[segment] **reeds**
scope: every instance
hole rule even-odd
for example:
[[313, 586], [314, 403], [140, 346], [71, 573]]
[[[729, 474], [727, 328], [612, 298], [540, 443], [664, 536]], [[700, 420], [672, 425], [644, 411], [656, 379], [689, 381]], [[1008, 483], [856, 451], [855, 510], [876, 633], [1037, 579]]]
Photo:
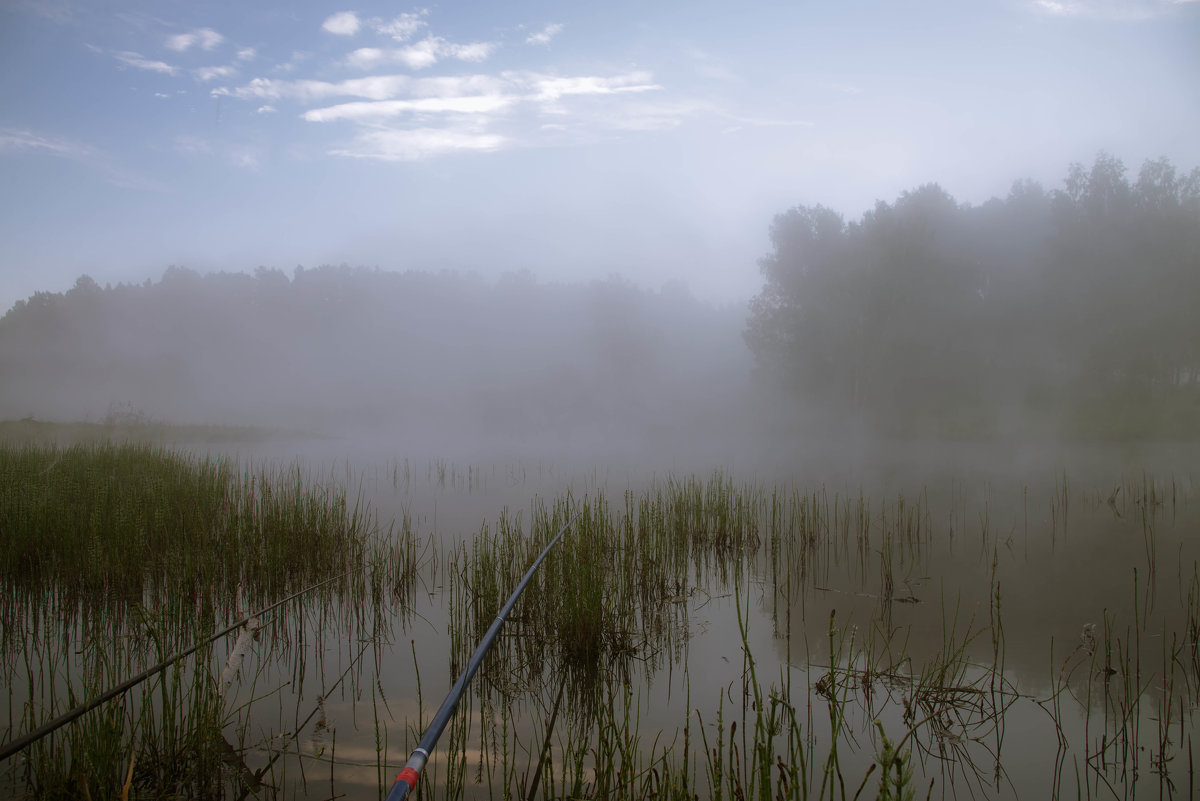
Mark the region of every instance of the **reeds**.
[[[33, 795], [78, 794], [83, 772], [93, 797], [155, 792], [194, 797], [282, 796], [347, 793], [354, 727], [335, 727], [334, 687], [369, 740], [368, 769], [387, 785], [432, 710], [533, 558], [572, 514], [580, 517], [526, 590], [428, 767], [419, 790], [423, 798], [608, 798], [823, 799], [1101, 795], [1119, 797], [1190, 792], [1200, 681], [1200, 577], [1194, 544], [1183, 535], [1193, 517], [1194, 489], [1140, 475], [1095, 494], [1079, 493], [1064, 473], [1007, 506], [990, 491], [971, 507], [961, 486], [951, 486], [949, 515], [930, 491], [881, 501], [819, 487], [741, 484], [723, 472], [705, 478], [670, 476], [611, 492], [599, 482], [488, 516], [472, 537], [434, 529], [418, 552], [413, 520], [428, 521], [405, 506], [398, 524], [380, 525], [365, 501], [297, 466], [267, 469], [148, 450], [144, 472], [94, 448], [92, 469], [55, 491], [91, 493], [66, 519], [82, 531], [119, 530], [119, 548], [93, 536], [85, 547], [51, 528], [49, 505], [28, 489], [6, 496], [1, 514], [39, 514], [52, 557], [25, 542], [28, 575], [6, 577], [4, 656], [7, 675], [25, 677], [22, 730], [65, 703], [230, 619], [239, 582], [252, 598], [268, 599], [340, 570], [358, 570], [315, 603], [296, 604], [265, 622], [224, 699], [217, 678], [231, 643], [223, 643], [143, 694], [108, 708], [36, 755], [46, 769], [19, 787]], [[446, 650], [420, 656], [409, 638], [395, 651], [393, 620], [420, 579]], [[491, 470], [433, 460], [423, 478], [442, 493], [485, 493], [525, 469]], [[182, 751], [223, 777], [221, 785], [159, 780], [156, 767]], [[1114, 589], [1092, 605], [1051, 593], [1055, 581], [1071, 584], [1079, 571], [1107, 576]], [[68, 452], [32, 449], [3, 455], [25, 460], [19, 474], [55, 476]], [[147, 495], [127, 492], [139, 508], [116, 512], [126, 485], [180, 468], [188, 468]], [[410, 493], [422, 472], [397, 459], [382, 474], [390, 492]], [[1011, 743], [1014, 727], [1049, 744], [1044, 765], [1032, 766]], [[186, 598], [168, 597], [169, 563], [191, 573]], [[714, 636], [734, 645], [728, 664], [697, 659], [700, 637], [710, 661]], [[320, 754], [302, 748], [300, 732], [318, 718], [323, 724]], [[1125, 545], [1127, 571], [1104, 573], [1103, 551]], [[181, 525], [202, 548], [168, 541]], [[77, 659], [63, 641], [91, 643]], [[136, 565], [117, 564], [123, 552], [141, 554]], [[76, 587], [64, 581], [71, 568], [86, 577]], [[254, 709], [280, 708], [267, 724]]]
[[[249, 609], [321, 582], [323, 591], [271, 613], [266, 636], [276, 659], [291, 654], [303, 670], [305, 655], [289, 635], [350, 626], [382, 633], [407, 606], [415, 570], [415, 550], [410, 531], [382, 530], [364, 503], [349, 504], [343, 489], [311, 479], [301, 467], [255, 469], [226, 459], [200, 458], [150, 445], [107, 443], [61, 449], [44, 445], [0, 449], [0, 570], [4, 635], [0, 650], [6, 683], [21, 690], [10, 694], [9, 740], [160, 661], [200, 643], [200, 650], [121, 698], [87, 714], [12, 759], [4, 767], [10, 788], [26, 787], [36, 798], [223, 797], [247, 790], [247, 776], [260, 783], [243, 759], [247, 692], [224, 692], [235, 683], [235, 664], [218, 684], [219, 657], [210, 634]], [[251, 699], [261, 659], [254, 670], [240, 665]], [[246, 659], [252, 643], [241, 640], [237, 660]], [[297, 630], [283, 625], [288, 618], [305, 620]], [[232, 730], [240, 739], [235, 747], [225, 737]]]

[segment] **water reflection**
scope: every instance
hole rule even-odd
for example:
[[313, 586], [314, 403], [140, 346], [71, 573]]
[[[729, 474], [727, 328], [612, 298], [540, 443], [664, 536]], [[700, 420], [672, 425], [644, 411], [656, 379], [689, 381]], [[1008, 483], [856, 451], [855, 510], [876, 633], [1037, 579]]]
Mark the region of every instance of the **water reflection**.
[[[1121, 472], [1091, 447], [1059, 461], [1038, 450], [1001, 455], [1033, 475], [1008, 475], [988, 453], [965, 447], [939, 451], [940, 465], [905, 470], [906, 460], [934, 454], [870, 451], [829, 467], [827, 480], [774, 469], [683, 478], [651, 463], [615, 468], [385, 459], [353, 462], [307, 457], [310, 472], [347, 486], [387, 529], [391, 522], [417, 545], [411, 595], [401, 603], [368, 581], [350, 595], [306, 600], [268, 622], [245, 657], [238, 681], [224, 700], [224, 736], [235, 753], [230, 790], [299, 798], [372, 797], [389, 784], [498, 606], [567, 508], [589, 510], [585, 522], [530, 588], [431, 762], [423, 785], [428, 796], [490, 797], [527, 792], [536, 778], [548, 795], [642, 795], [688, 787], [703, 798], [749, 768], [759, 744], [769, 744], [771, 787], [808, 785], [813, 793], [877, 787], [885, 738], [903, 754], [918, 796], [1040, 797], [1056, 793], [1187, 794], [1200, 672], [1196, 486], [1186, 473]], [[30, 700], [61, 695], [74, 665], [52, 641], [82, 636], [57, 627], [48, 606], [27, 662], [57, 677], [10, 701], [10, 718]], [[196, 672], [219, 675], [232, 640], [211, 653]], [[1175, 446], [1149, 447], [1138, 458], [1183, 461]], [[22, 659], [6, 646], [5, 674], [22, 686]], [[241, 453], [252, 464], [275, 457]]]

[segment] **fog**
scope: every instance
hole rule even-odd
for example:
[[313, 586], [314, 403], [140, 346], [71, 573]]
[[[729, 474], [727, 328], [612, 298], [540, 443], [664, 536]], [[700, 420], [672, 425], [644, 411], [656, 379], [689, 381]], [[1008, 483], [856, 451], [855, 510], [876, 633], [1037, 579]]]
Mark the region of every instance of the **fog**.
[[[884, 481], [923, 474], [913, 459], [1026, 467], [1067, 462], [1096, 442], [1185, 443], [1197, 435], [1197, 214], [1200, 112], [1195, 97], [1197, 4], [1149, 1], [838, 7], [691, 8], [670, 3], [568, 8], [533, 2], [502, 7], [400, 8], [368, 1], [353, 9], [213, 3], [198, 7], [32, 0], [0, 8], [0, 50], [8, 79], [0, 85], [0, 311], [0, 418], [254, 427], [332, 455], [554, 460], [678, 471], [719, 467]], [[971, 442], [1007, 452], [997, 460], [979, 457]]]
[[[281, 610], [259, 640], [260, 672], [226, 700], [240, 742], [213, 741], [295, 784], [298, 797], [376, 797], [380, 780], [439, 692], [495, 584], [547, 530], [546, 509], [583, 511], [539, 602], [587, 623], [573, 628], [521, 611], [503, 638], [536, 674], [574, 669], [560, 657], [582, 643], [616, 717], [591, 728], [651, 754], [626, 787], [732, 779], [738, 771], [802, 787], [778, 753], [747, 746], [747, 714], [800, 713], [773, 738], [808, 748], [807, 779], [881, 787], [916, 753], [919, 787], [940, 773], [941, 797], [1060, 797], [1063, 779], [1135, 797], [1181, 785], [1185, 740], [1189, 788], [1200, 678], [1196, 494], [1200, 478], [1200, 2], [1178, 0], [1005, 0], [988, 3], [453, 3], [449, 5], [19, 0], [0, 4], [0, 450], [13, 465], [4, 489], [15, 570], [47, 592], [9, 592], [10, 737], [67, 698], [71, 681], [130, 669], [156, 623], [181, 608], [180, 636], [228, 616], [245, 600], [308, 582], [283, 549], [307, 523], [265, 515], [312, 498], [395, 555], [365, 558], [360, 596], [356, 568]], [[164, 446], [183, 459], [223, 456], [219, 471], [246, 491], [178, 537], [193, 498], [160, 492], [158, 454], [126, 475], [105, 454], [23, 445], [130, 440]], [[508, 782], [559, 714], [537, 679], [496, 716], [442, 746], [483, 756]], [[151, 536], [118, 508], [158, 494], [171, 508], [153, 516], [164, 555], [185, 547], [226, 561], [211, 575], [194, 560], [136, 556]], [[86, 598], [60, 583], [58, 547], [93, 569]], [[160, 760], [157, 722], [130, 741], [141, 776]], [[731, 772], [714, 763], [737, 705], [743, 716]], [[684, 720], [682, 775], [654, 756]], [[341, 571], [370, 553], [342, 538], [322, 570]], [[750, 707], [751, 656], [774, 685]], [[298, 739], [309, 701], [322, 713], [311, 739]], [[43, 785], [14, 760], [9, 786]], [[567, 749], [546, 784], [569, 786]], [[311, 780], [314, 757], [328, 760], [330, 788]], [[177, 591], [202, 581], [219, 605]], [[214, 545], [233, 532], [254, 534], [254, 545]], [[344, 667], [358, 688], [325, 683]], [[120, 774], [143, 786], [122, 755]]]
[[762, 289], [749, 305], [703, 302], [678, 283], [648, 291], [616, 275], [600, 281], [549, 283], [526, 271], [488, 280], [476, 274], [335, 266], [207, 274], [172, 266], [156, 282], [102, 287], [85, 275], [67, 293], [36, 293], [0, 318], [0, 418], [258, 427], [276, 438], [324, 442], [327, 453], [489, 460], [536, 460], [668, 470], [729, 469], [922, 474], [916, 465], [969, 457], [972, 442], [1008, 452], [995, 466], [1054, 468], [1056, 450], [1083, 452], [1080, 443], [1193, 441], [1200, 428], [1200, 282], [1200, 172], [1155, 159], [1134, 171], [1106, 153], [1069, 166], [1058, 188], [1018, 179], [1007, 196], [976, 205], [959, 202], [936, 184], [917, 187], [851, 221], [822, 206], [797, 207], [778, 213], [770, 227], [772, 249], [761, 258]]
[[528, 274], [514, 274], [495, 282], [453, 273], [392, 273], [344, 267], [323, 267], [286, 274], [265, 269], [251, 276], [169, 269], [157, 283], [104, 290], [84, 278], [64, 295], [39, 295], [7, 315], [2, 336], [4, 374], [21, 378], [6, 383], [0, 415], [66, 421], [116, 419], [265, 427], [282, 437], [327, 438], [381, 445], [396, 453], [463, 458], [590, 458], [614, 454], [695, 452], [697, 440], [726, 440], [746, 408], [752, 360], [740, 337], [745, 310], [701, 304], [679, 288], [649, 294], [618, 279], [579, 285], [544, 285]]

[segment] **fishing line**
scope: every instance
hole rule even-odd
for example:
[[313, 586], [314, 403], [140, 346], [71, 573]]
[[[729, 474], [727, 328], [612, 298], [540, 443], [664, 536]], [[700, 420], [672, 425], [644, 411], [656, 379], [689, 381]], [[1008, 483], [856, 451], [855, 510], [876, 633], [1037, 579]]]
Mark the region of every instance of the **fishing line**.
[[362, 570], [365, 564], [347, 572], [310, 586], [253, 614], [246, 616], [214, 634], [210, 637], [140, 673], [100, 695], [0, 748], [0, 762], [109, 700], [121, 695], [138, 684], [163, 671], [200, 648], [239, 628], [254, 618], [259, 618], [287, 603], [313, 590]]

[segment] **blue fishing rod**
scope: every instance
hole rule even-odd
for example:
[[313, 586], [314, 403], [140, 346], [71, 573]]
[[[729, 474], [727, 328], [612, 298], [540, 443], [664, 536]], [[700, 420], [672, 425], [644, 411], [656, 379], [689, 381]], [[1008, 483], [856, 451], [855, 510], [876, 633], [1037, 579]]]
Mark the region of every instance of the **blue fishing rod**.
[[501, 628], [526, 586], [547, 556], [579, 516], [579, 511], [560, 530], [532, 564], [487, 631], [472, 655], [466, 667], [453, 686], [402, 770], [396, 777], [386, 801], [401, 801], [416, 787], [420, 774], [439, 738], [455, 711], [460, 698], [494, 642]]

